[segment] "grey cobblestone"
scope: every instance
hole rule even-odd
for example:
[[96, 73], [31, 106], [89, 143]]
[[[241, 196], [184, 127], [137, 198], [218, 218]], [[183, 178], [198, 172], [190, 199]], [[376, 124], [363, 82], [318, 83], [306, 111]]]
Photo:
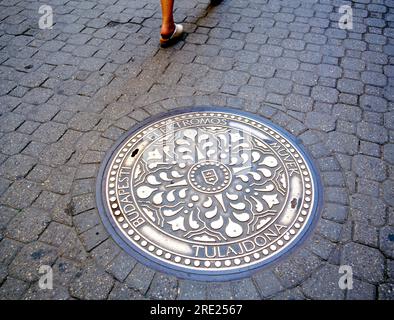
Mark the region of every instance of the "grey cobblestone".
[[180, 280], [179, 282], [178, 293], [178, 299], [183, 300], [205, 300], [207, 296], [207, 289], [205, 284], [200, 282], [188, 281], [184, 280]]
[[145, 294], [149, 288], [149, 287], [154, 275], [154, 271], [149, 269], [147, 270], [143, 265], [139, 264], [137, 264], [127, 278], [126, 277], [125, 283], [131, 288], [135, 290], [138, 290], [141, 294]]
[[27, 208], [15, 216], [8, 225], [6, 232], [6, 236], [19, 241], [24, 242], [30, 242], [38, 239], [39, 236], [49, 223], [50, 222], [50, 218], [49, 214], [41, 210], [33, 208]]
[[353, 282], [353, 289], [347, 291], [346, 299], [350, 300], [371, 300], [376, 298], [376, 288], [374, 285], [354, 279]]
[[380, 246], [380, 250], [387, 256], [393, 259], [394, 257], [394, 241], [393, 236], [394, 238], [394, 227], [387, 226], [381, 229], [380, 228], [379, 240]]
[[371, 248], [360, 244], [350, 243], [345, 245], [343, 250], [341, 259], [341, 263], [352, 266], [354, 276], [366, 281], [374, 283], [378, 282], [383, 280], [384, 272], [384, 262], [383, 255], [376, 249]]
[[145, 297], [139, 293], [139, 292], [129, 288], [126, 284], [124, 284], [117, 282], [114, 286], [108, 298], [110, 300], [145, 300]]
[[223, 282], [219, 283], [208, 283], [207, 286], [207, 297], [208, 299], [217, 300], [232, 300], [234, 299], [234, 295], [231, 289], [231, 285], [230, 282]]
[[302, 286], [302, 290], [307, 297], [309, 298], [325, 300], [334, 300], [343, 299], [346, 293], [338, 285], [338, 278], [339, 270], [338, 266], [329, 265], [327, 264], [315, 274], [312, 278], [307, 280]]
[[256, 274], [253, 278], [254, 282], [255, 282], [260, 294], [263, 298], [268, 298], [276, 294], [284, 289], [278, 279], [272, 271], [267, 271], [265, 272], [260, 272]]
[[178, 282], [176, 277], [166, 275], [162, 274], [156, 273], [152, 281], [151, 287], [146, 294], [154, 299], [161, 299], [159, 300], [166, 299], [172, 300], [176, 299]]
[[326, 132], [334, 130], [335, 126], [335, 118], [327, 114], [315, 112], [308, 112], [306, 118], [305, 123], [309, 128], [321, 130]]
[[353, 156], [353, 168], [355, 173], [359, 176], [372, 180], [381, 181], [385, 180], [386, 176], [386, 166], [384, 162], [380, 159], [368, 156], [358, 155]]
[[16, 278], [8, 277], [7, 279], [1, 287], [0, 290], [0, 299], [3, 300], [14, 300], [21, 299], [24, 293], [27, 289], [29, 285], [27, 283], [17, 279]]
[[[305, 1], [227, 1], [206, 10], [208, 2], [175, 3], [177, 18], [185, 23], [188, 34], [175, 48], [159, 49], [157, 41], [161, 13], [159, 3], [150, 1], [93, 1], [53, 3], [56, 23], [52, 30], [37, 30], [34, 9], [21, 1], [2, 9], [4, 25], [0, 42], [0, 209], [0, 297], [8, 299], [100, 299], [191, 298], [350, 299], [393, 299], [392, 226], [394, 222], [392, 169], [394, 136], [392, 44], [392, 7], [389, 2], [365, 0], [352, 4], [356, 8], [353, 32], [338, 29], [336, 23], [339, 17], [335, 6], [325, 0]], [[303, 250], [296, 251], [278, 263], [270, 277], [260, 276], [207, 287], [207, 283], [176, 279], [160, 274], [140, 264], [112, 243], [99, 218], [94, 197], [95, 179], [100, 160], [117, 138], [132, 126], [151, 115], [182, 106], [198, 105], [228, 106], [260, 114], [298, 137], [315, 159], [324, 182], [325, 200], [324, 209], [313, 236], [309, 238]], [[58, 288], [52, 293], [37, 291], [36, 265], [44, 262], [53, 265]], [[355, 275], [354, 289], [342, 293], [335, 285], [337, 267], [326, 262], [353, 264]]]
[[113, 286], [113, 279], [101, 269], [95, 265], [89, 265], [81, 274], [77, 274], [71, 285], [70, 290], [72, 296], [81, 299], [94, 299], [92, 300], [102, 299], [106, 298]]
[[364, 223], [355, 223], [354, 230], [354, 235], [353, 239], [357, 242], [370, 246], [377, 247], [378, 241], [378, 232], [377, 228], [374, 227]]
[[33, 281], [39, 279], [39, 270], [40, 266], [45, 265], [51, 266], [55, 261], [57, 256], [56, 248], [39, 242], [33, 242], [23, 247], [18, 253], [13, 261], [10, 265], [9, 269], [10, 275], [22, 280], [29, 281]]

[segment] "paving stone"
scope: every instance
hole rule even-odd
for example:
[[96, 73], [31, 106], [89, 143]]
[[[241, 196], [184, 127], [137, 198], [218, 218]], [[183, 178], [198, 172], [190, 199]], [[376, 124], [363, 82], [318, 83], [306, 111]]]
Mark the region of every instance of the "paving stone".
[[[158, 49], [155, 35], [160, 26], [160, 4], [142, 1], [124, 4], [111, 1], [85, 2], [56, 6], [58, 28], [43, 33], [30, 30], [23, 10], [16, 5], [3, 8], [6, 22], [0, 42], [0, 88], [0, 202], [6, 206], [0, 207], [0, 259], [8, 265], [24, 244], [4, 237], [10, 222], [29, 208], [49, 213], [53, 222], [40, 235], [40, 241], [58, 248], [55, 275], [60, 287], [53, 295], [35, 291], [32, 283], [25, 298], [47, 298], [64, 297], [75, 275], [86, 270], [86, 259], [93, 254], [107, 264], [106, 270], [120, 282], [96, 295], [105, 298], [143, 299], [143, 294], [127, 284], [138, 265], [125, 254], [114, 255], [106, 246], [107, 233], [99, 228], [101, 224], [93, 194], [97, 165], [116, 139], [133, 125], [151, 115], [183, 105], [188, 106], [199, 104], [229, 106], [263, 115], [299, 137], [318, 164], [325, 184], [325, 206], [322, 225], [304, 248], [305, 252], [292, 264], [279, 263], [275, 271], [283, 288], [270, 299], [304, 299], [319, 295], [312, 291], [304, 296], [299, 287], [315, 278], [323, 259], [338, 264], [341, 245], [366, 245], [360, 259], [368, 260], [374, 247], [378, 246], [386, 261], [385, 278], [378, 283], [366, 273], [362, 282], [356, 275], [354, 289], [346, 292], [346, 299], [391, 299], [390, 241], [382, 242], [394, 220], [392, 175], [394, 130], [392, 57], [394, 52], [390, 39], [390, 4], [379, 1], [356, 2], [354, 28], [350, 33], [334, 26], [339, 16], [327, 1], [269, 3], [223, 2], [198, 18], [205, 5], [192, 2], [178, 4], [177, 11], [189, 35], [172, 49]], [[212, 288], [210, 297], [261, 298], [255, 285], [247, 279]], [[206, 285], [181, 280], [176, 298], [189, 296], [206, 299]], [[145, 294], [151, 284], [153, 273], [146, 281]], [[141, 266], [139, 278], [149, 269]], [[171, 91], [181, 98], [168, 98]], [[0, 282], [7, 280], [0, 272]], [[337, 231], [343, 222], [342, 235]]]
[[382, 226], [385, 224], [386, 214], [386, 205], [381, 199], [366, 195], [362, 194], [353, 194], [350, 199], [351, 209], [351, 213], [354, 220], [370, 223], [375, 226]]
[[275, 72], [276, 69], [274, 67], [265, 65], [258, 64], [254, 64], [250, 66], [250, 73], [255, 76], [265, 78], [269, 78], [273, 76]]
[[0, 283], [3, 283], [4, 281], [7, 277], [8, 273], [8, 269], [6, 265], [1, 264], [0, 267]]
[[231, 289], [231, 285], [229, 282], [213, 283], [212, 282], [207, 284], [207, 298], [211, 300], [233, 300], [234, 298], [234, 294], [233, 294]]
[[0, 138], [0, 149], [4, 154], [11, 155], [17, 154], [19, 153], [26, 147], [30, 140], [28, 136], [27, 135], [16, 132], [11, 132], [6, 134]]
[[22, 178], [26, 176], [26, 175], [32, 168], [36, 164], [36, 160], [33, 158], [22, 154], [18, 154], [8, 158], [4, 163], [0, 165], [0, 175], [1, 175], [9, 179], [13, 179]]
[[108, 234], [104, 228], [103, 225], [100, 224], [86, 231], [80, 235], [81, 240], [85, 246], [85, 248], [89, 251], [91, 250], [104, 241], [108, 238]]
[[137, 262], [134, 258], [127, 254], [123, 251], [121, 251], [106, 267], [106, 271], [113, 275], [117, 280], [123, 282], [130, 273], [132, 269], [133, 269]]
[[25, 118], [21, 115], [14, 113], [5, 113], [0, 116], [0, 131], [5, 132], [12, 132], [16, 130], [25, 120]]
[[98, 263], [104, 267], [115, 258], [120, 251], [121, 250], [117, 244], [111, 239], [108, 239], [92, 250], [91, 255], [97, 262]]
[[[12, 182], [10, 180], [6, 179], [0, 177], [0, 195], [1, 195], [8, 189]], [[0, 224], [1, 226], [1, 222]]]
[[394, 181], [392, 180], [387, 180], [383, 183], [382, 187], [383, 191], [383, 197], [386, 202], [387, 203], [392, 206], [394, 202], [393, 198], [394, 192]]
[[89, 210], [81, 213], [75, 216], [74, 219], [75, 226], [78, 233], [82, 233], [99, 224], [100, 223], [100, 219], [97, 210], [93, 209], [94, 210]]
[[366, 281], [375, 283], [380, 281], [383, 279], [384, 271], [384, 259], [381, 253], [376, 249], [372, 248], [359, 244], [358, 244], [352, 242], [345, 245], [342, 252], [341, 261], [341, 265], [348, 265], [352, 267], [354, 276]]
[[392, 301], [394, 297], [394, 285], [391, 283], [386, 283], [388, 284], [383, 284], [379, 285], [378, 290], [378, 296], [379, 300], [390, 300]]
[[386, 226], [381, 229], [380, 230], [379, 238], [380, 250], [387, 256], [393, 259], [394, 255], [394, 227], [390, 226]]
[[94, 128], [99, 121], [100, 118], [95, 114], [91, 113], [83, 112], [79, 112], [81, 113], [78, 113], [70, 120], [68, 124], [70, 128], [80, 131], [88, 131]]
[[74, 151], [72, 147], [70, 145], [66, 145], [60, 141], [58, 143], [52, 144], [49, 148], [45, 148], [41, 154], [40, 155], [40, 161], [44, 164], [54, 166], [59, 166], [65, 164], [70, 158], [73, 155]]
[[70, 287], [70, 292], [72, 296], [81, 299], [94, 300], [106, 299], [113, 286], [114, 280], [103, 270], [99, 267], [95, 265], [90, 265], [79, 274], [77, 274]]
[[377, 247], [378, 243], [378, 232], [377, 228], [361, 222], [356, 222], [354, 226], [354, 233], [353, 240], [362, 244], [364, 244], [370, 246]]
[[322, 219], [317, 228], [317, 232], [328, 239], [335, 242], [338, 241], [341, 235], [342, 229], [342, 225], [333, 221]]
[[22, 243], [10, 239], [4, 238], [0, 243], [0, 263], [5, 266], [9, 264], [11, 262], [22, 247]]
[[278, 279], [272, 271], [265, 271], [256, 273], [253, 277], [253, 281], [255, 282], [260, 294], [263, 298], [268, 298], [276, 294], [284, 289], [284, 287], [283, 287]]
[[387, 259], [387, 275], [389, 279], [392, 279], [394, 274], [394, 260]]
[[21, 298], [26, 290], [27, 290], [29, 286], [26, 282], [16, 279], [17, 278], [8, 277], [7, 279], [0, 288], [0, 300], [17, 300]]
[[344, 299], [345, 295], [345, 291], [340, 288], [338, 283], [340, 276], [338, 271], [340, 267], [327, 264], [317, 272], [301, 286], [303, 293], [309, 298], [323, 300], [337, 300]]
[[23, 209], [29, 207], [32, 203], [38, 196], [40, 192], [40, 190], [36, 184], [26, 180], [19, 180], [14, 182], [11, 186], [3, 195], [0, 199], [2, 203], [18, 209]]
[[74, 214], [78, 214], [85, 211], [95, 208], [95, 199], [93, 194], [86, 194], [82, 195], [73, 197], [73, 200]]
[[81, 241], [75, 232], [71, 231], [66, 237], [64, 241], [64, 243], [59, 249], [59, 254], [66, 258], [80, 262], [85, 261], [87, 257], [88, 256], [84, 247]]
[[300, 250], [294, 254], [285, 261], [284, 260], [281, 264], [274, 268], [274, 271], [277, 276], [282, 284], [286, 288], [293, 287], [299, 284], [305, 280], [311, 272], [320, 266], [322, 262], [318, 257], [304, 250]]
[[34, 105], [39, 105], [44, 103], [48, 101], [49, 99], [53, 94], [52, 90], [43, 88], [34, 88], [28, 92], [23, 98], [24, 101], [30, 103]]
[[30, 105], [25, 105], [25, 108], [20, 111], [29, 119], [29, 120], [44, 123], [51, 120], [59, 111], [59, 106], [48, 103], [44, 103], [46, 104], [41, 104], [36, 106]]
[[309, 130], [302, 134], [299, 137], [303, 143], [307, 145], [311, 145], [321, 141], [324, 136], [321, 132], [314, 130]]
[[360, 98], [360, 105], [362, 109], [368, 111], [381, 112], [385, 112], [387, 109], [387, 101], [381, 97], [369, 95], [362, 95]]
[[176, 277], [163, 274], [159, 273], [156, 273], [153, 279], [147, 295], [154, 299], [165, 300], [173, 300], [177, 297], [177, 292], [178, 282]]
[[58, 141], [61, 136], [65, 133], [67, 127], [63, 124], [58, 123], [54, 122], [47, 122], [43, 124], [32, 134], [33, 138], [40, 142], [45, 143], [52, 143]]
[[361, 154], [369, 155], [375, 157], [380, 157], [380, 146], [377, 144], [365, 141], [360, 141], [360, 145], [359, 150]]
[[6, 236], [19, 241], [24, 242], [30, 242], [38, 239], [39, 236], [47, 226], [50, 221], [50, 217], [48, 213], [34, 208], [27, 208], [22, 211], [15, 216], [8, 225], [6, 232]]
[[361, 73], [361, 79], [364, 83], [373, 85], [378, 86], [385, 86], [387, 83], [387, 77], [383, 74], [377, 72], [365, 71]]
[[380, 192], [379, 187], [379, 183], [377, 182], [365, 179], [359, 178], [357, 181], [357, 191], [360, 193], [368, 195], [375, 197], [378, 197]]
[[68, 287], [70, 283], [75, 276], [80, 273], [82, 269], [81, 265], [71, 260], [62, 257], [58, 259], [52, 268], [53, 270], [53, 276], [54, 284], [56, 285], [58, 284], [65, 287]]
[[327, 132], [331, 131], [335, 129], [335, 118], [328, 114], [316, 112], [308, 112], [306, 116], [306, 120], [305, 123], [309, 128], [321, 130]]
[[383, 154], [384, 160], [391, 164], [392, 166], [394, 163], [394, 144], [386, 144], [385, 146], [384, 144], [384, 149]]
[[205, 300], [207, 296], [207, 285], [204, 283], [196, 281], [184, 280], [179, 280], [177, 299], [182, 300]]
[[387, 112], [389, 113], [385, 113], [385, 117], [384, 122], [385, 127], [389, 129], [394, 129], [394, 112]]
[[340, 67], [332, 65], [326, 64], [320, 64], [318, 67], [318, 74], [323, 77], [338, 78], [340, 77], [342, 73], [342, 69]]
[[377, 181], [383, 181], [386, 177], [386, 166], [384, 162], [380, 159], [368, 156], [360, 155], [355, 155], [353, 158], [353, 169], [355, 173], [359, 176], [369, 179]]
[[56, 193], [65, 194], [69, 192], [71, 188], [75, 172], [75, 168], [70, 167], [66, 166], [61, 166], [51, 171], [51, 173], [48, 178], [44, 181], [44, 185], [47, 190], [51, 191]]
[[357, 126], [357, 133], [358, 135], [361, 139], [382, 144], [386, 142], [387, 142], [388, 138], [387, 131], [384, 127], [370, 123], [366, 122], [359, 122]]
[[46, 244], [38, 242], [32, 242], [32, 243], [25, 245], [18, 253], [13, 261], [10, 265], [9, 270], [10, 275], [22, 280], [27, 281], [32, 281], [37, 280], [40, 276], [39, 272], [39, 268], [43, 265], [47, 265], [52, 266], [55, 261], [57, 256], [57, 252], [55, 248]]
[[357, 121], [361, 120], [361, 115], [362, 113], [359, 107], [354, 106], [345, 104], [335, 104], [333, 110], [333, 115], [339, 118], [340, 119], [350, 121]]
[[312, 72], [306, 71], [297, 71], [292, 73], [292, 80], [297, 83], [300, 84], [308, 86], [312, 86], [317, 85], [318, 79], [318, 75]]
[[306, 246], [307, 249], [319, 257], [324, 260], [328, 260], [330, 256], [333, 252], [335, 248], [336, 247], [334, 243], [327, 239], [317, 234], [314, 234], [308, 242]]
[[40, 237], [40, 241], [44, 242], [50, 245], [52, 245], [58, 247], [62, 245], [67, 236], [71, 230], [71, 228], [63, 224], [62, 224], [55, 222], [51, 222], [44, 232], [42, 234]]
[[271, 299], [274, 300], [287, 300], [285, 301], [292, 300], [305, 300], [305, 298], [299, 288], [292, 288], [294, 289], [285, 290], [276, 295]]
[[155, 273], [154, 271], [150, 269], [146, 269], [143, 265], [139, 264], [137, 264], [127, 278], [126, 277], [125, 283], [131, 288], [135, 290], [138, 290], [141, 294], [145, 294], [149, 288], [150, 285], [152, 280]]
[[233, 291], [235, 300], [256, 300], [260, 299], [260, 294], [259, 296], [258, 290], [252, 280], [247, 278], [248, 279], [237, 280], [239, 281], [233, 281], [231, 284]]
[[318, 101], [330, 103], [336, 103], [338, 100], [338, 91], [335, 89], [326, 87], [318, 86], [314, 86], [312, 90], [312, 95], [311, 93], [312, 98]]
[[309, 97], [300, 95], [293, 94], [289, 94], [286, 98], [284, 102], [284, 106], [292, 110], [303, 112], [308, 112], [312, 110], [313, 103], [313, 99]]
[[273, 92], [281, 94], [289, 94], [291, 91], [292, 84], [291, 81], [286, 80], [282, 79], [270, 78], [271, 79], [267, 79], [265, 83], [265, 88], [270, 91]]
[[23, 296], [23, 300], [68, 300], [70, 297], [67, 288], [56, 285], [51, 289], [40, 289], [38, 285], [38, 283], [34, 283], [29, 289]]
[[120, 283], [116, 282], [113, 288], [108, 297], [109, 300], [146, 300], [146, 298], [137, 291], [134, 290], [130, 288], [125, 284]]
[[364, 282], [360, 281], [357, 279], [353, 279], [353, 289], [349, 289], [347, 290], [346, 299], [351, 300], [372, 300], [376, 298], [376, 288], [374, 285]]
[[83, 59], [79, 67], [81, 70], [92, 71], [97, 71], [101, 69], [104, 65], [106, 60], [92, 57], [88, 57], [90, 58]]

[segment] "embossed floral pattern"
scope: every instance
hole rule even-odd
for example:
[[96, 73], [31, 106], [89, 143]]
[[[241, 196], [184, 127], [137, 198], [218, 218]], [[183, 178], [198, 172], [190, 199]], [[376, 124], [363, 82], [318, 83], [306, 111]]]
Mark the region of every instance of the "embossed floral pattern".
[[134, 188], [138, 205], [153, 223], [180, 237], [192, 240], [207, 242], [228, 242], [262, 228], [270, 222], [278, 212], [287, 192], [287, 178], [285, 170], [278, 157], [265, 143], [248, 134], [220, 127], [206, 127], [199, 129], [185, 129], [178, 131], [176, 135], [169, 135], [159, 142], [151, 144], [137, 164], [134, 176], [135, 182]]

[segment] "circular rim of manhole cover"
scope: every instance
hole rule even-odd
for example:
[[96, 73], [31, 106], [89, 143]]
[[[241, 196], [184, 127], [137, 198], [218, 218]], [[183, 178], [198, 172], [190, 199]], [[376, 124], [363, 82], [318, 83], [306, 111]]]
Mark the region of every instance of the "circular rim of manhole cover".
[[201, 106], [190, 108], [176, 109], [170, 112], [149, 118], [135, 126], [123, 135], [106, 154], [99, 171], [96, 189], [96, 200], [102, 221], [113, 238], [123, 249], [140, 262], [157, 270], [183, 278], [204, 281], [223, 281], [237, 279], [249, 276], [259, 268], [270, 265], [289, 254], [304, 241], [314, 228], [320, 214], [323, 201], [322, 183], [313, 161], [296, 138], [264, 118], [250, 113], [229, 108]]

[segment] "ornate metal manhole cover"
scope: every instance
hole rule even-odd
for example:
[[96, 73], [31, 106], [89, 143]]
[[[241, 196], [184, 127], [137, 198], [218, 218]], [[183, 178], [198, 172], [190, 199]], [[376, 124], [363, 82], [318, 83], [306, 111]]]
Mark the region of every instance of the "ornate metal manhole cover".
[[219, 280], [239, 278], [259, 267], [275, 260], [290, 249], [303, 238], [317, 215], [321, 198], [320, 181], [312, 163], [305, 152], [289, 134], [262, 118], [232, 109], [200, 107], [187, 110], [181, 110], [148, 121], [134, 128], [116, 144], [107, 156], [99, 175], [97, 196], [100, 212], [107, 227], [118, 242], [130, 253], [145, 263], [178, 276], [205, 280], [210, 279]]

